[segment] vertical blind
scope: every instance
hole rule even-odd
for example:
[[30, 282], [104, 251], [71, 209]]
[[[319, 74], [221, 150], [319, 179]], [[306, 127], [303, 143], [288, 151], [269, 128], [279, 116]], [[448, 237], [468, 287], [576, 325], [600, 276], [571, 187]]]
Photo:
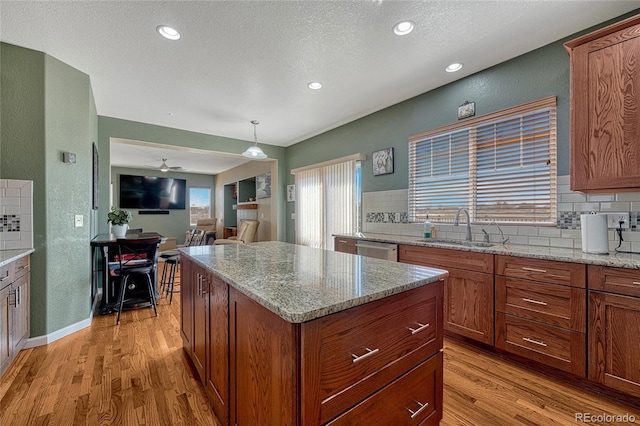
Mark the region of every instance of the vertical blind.
[[348, 234], [356, 231], [356, 212], [357, 206], [356, 171], [360, 169], [358, 161], [348, 161], [295, 172], [296, 198], [296, 218], [295, 223], [296, 243], [312, 247], [321, 248], [329, 250], [333, 249], [332, 234]]
[[422, 221], [428, 216], [431, 221], [452, 221], [458, 208], [467, 208], [473, 221], [479, 222], [488, 221], [543, 224], [556, 222], [556, 191], [557, 169], [556, 140], [556, 101], [555, 96], [543, 99], [409, 137], [409, 213], [411, 221]]

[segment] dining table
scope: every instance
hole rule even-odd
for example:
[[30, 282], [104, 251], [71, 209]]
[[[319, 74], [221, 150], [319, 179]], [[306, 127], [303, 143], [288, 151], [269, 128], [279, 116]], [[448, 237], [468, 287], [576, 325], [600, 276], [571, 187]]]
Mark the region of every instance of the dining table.
[[[95, 300], [96, 296], [101, 295], [99, 310], [101, 314], [109, 314], [117, 311], [116, 304], [120, 286], [120, 278], [116, 271], [120, 264], [115, 260], [118, 250], [118, 239], [134, 240], [160, 237], [159, 245], [166, 242], [168, 237], [156, 232], [129, 232], [123, 237], [116, 237], [113, 233], [96, 235], [90, 242], [91, 249], [92, 287], [92, 300]], [[135, 297], [123, 306], [123, 309], [133, 309], [151, 306], [148, 300], [148, 296], [141, 296], [139, 302]], [[162, 297], [158, 291], [157, 278], [157, 272], [158, 252], [154, 259], [155, 266], [153, 277], [153, 284], [156, 299]], [[133, 280], [133, 285], [138, 284]]]

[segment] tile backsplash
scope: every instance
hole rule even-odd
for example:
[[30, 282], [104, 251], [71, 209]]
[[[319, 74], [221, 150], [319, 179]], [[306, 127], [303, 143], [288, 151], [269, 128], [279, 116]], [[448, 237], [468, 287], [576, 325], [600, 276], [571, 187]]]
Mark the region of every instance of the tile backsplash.
[[[623, 241], [619, 250], [640, 252], [640, 193], [595, 194], [589, 195], [570, 191], [569, 186], [569, 176], [558, 176], [558, 202], [557, 206], [558, 218], [556, 227], [544, 226], [501, 225], [502, 230], [511, 243], [518, 244], [581, 249], [580, 215], [591, 212], [630, 212], [630, 229], [623, 231]], [[423, 230], [422, 223], [408, 223], [408, 189], [363, 193], [363, 232], [380, 233], [421, 237]], [[461, 226], [434, 223], [436, 230], [436, 238], [464, 239], [467, 232], [463, 223]], [[483, 228], [488, 233], [492, 242], [500, 242], [500, 235], [495, 225], [484, 224], [471, 226], [474, 241], [483, 241]], [[609, 245], [611, 252], [620, 244], [615, 230], [609, 230]]]
[[21, 249], [28, 249], [33, 248], [33, 181], [20, 180], [0, 179], [0, 250]]

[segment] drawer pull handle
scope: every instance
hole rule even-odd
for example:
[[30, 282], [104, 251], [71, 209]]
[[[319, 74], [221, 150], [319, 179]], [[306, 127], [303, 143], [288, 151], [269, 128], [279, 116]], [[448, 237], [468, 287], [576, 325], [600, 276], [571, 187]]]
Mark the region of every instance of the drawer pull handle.
[[5, 277], [1, 278], [0, 277], [0, 282], [4, 281], [9, 278], [9, 274], [7, 272], [7, 274]]
[[351, 354], [353, 358], [352, 363], [356, 363], [379, 352], [379, 348], [373, 349], [373, 350], [366, 347], [365, 348], [367, 352], [364, 354], [360, 356], [353, 354]]
[[523, 301], [540, 305], [547, 306], [547, 303], [545, 302], [532, 299], [526, 298], [522, 298]]
[[635, 281], [631, 282], [635, 285], [640, 285], [640, 282]]
[[532, 339], [527, 337], [523, 337], [523, 340], [540, 346], [546, 347], [548, 346], [546, 343]]
[[408, 408], [406, 408], [407, 410], [410, 414], [410, 418], [412, 419], [419, 415], [421, 412], [429, 406], [429, 404], [428, 402], [423, 404], [416, 400], [413, 400], [418, 404], [419, 408], [415, 411], [414, 411]]
[[345, 244], [349, 242], [345, 240], [344, 240], [339, 240], [340, 243], [344, 243]]
[[412, 336], [430, 327], [430, 325], [429, 323], [425, 324], [422, 324], [418, 322], [419, 323], [417, 323], [419, 327], [415, 329], [410, 327], [407, 328], [411, 331]]
[[18, 271], [20, 271], [28, 267], [28, 265], [24, 265], [20, 267], [19, 266]]
[[543, 273], [547, 273], [547, 271], [546, 270], [533, 268], [527, 267], [522, 267], [522, 269], [527, 271]]

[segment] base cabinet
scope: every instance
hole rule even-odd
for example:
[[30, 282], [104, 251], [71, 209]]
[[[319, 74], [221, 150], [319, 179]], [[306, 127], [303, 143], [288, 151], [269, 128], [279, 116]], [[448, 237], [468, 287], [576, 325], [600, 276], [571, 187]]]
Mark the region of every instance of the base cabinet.
[[0, 375], [6, 371], [17, 354], [25, 345], [30, 333], [30, 257], [26, 256], [0, 268]]
[[399, 261], [419, 265], [445, 269], [449, 271], [449, 277], [445, 280], [444, 297], [444, 330], [490, 345], [494, 345], [494, 294], [493, 255], [483, 253], [406, 245], [401, 245], [399, 249]]
[[640, 334], [640, 271], [589, 265], [589, 322], [588, 326], [589, 340], [588, 348], [589, 360], [588, 375], [589, 379], [626, 393], [640, 397], [640, 344], [638, 338]]

